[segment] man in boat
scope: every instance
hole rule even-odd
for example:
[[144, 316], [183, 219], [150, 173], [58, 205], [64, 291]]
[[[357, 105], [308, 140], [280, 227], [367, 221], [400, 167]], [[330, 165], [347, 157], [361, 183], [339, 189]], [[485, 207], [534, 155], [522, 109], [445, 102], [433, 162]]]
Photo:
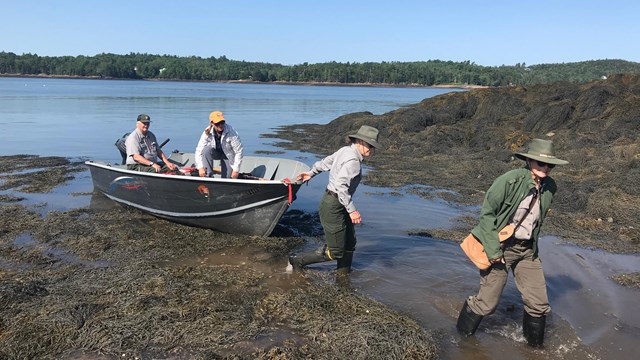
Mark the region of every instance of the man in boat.
[[314, 251], [298, 255], [289, 255], [289, 262], [294, 271], [299, 271], [306, 265], [333, 260], [337, 260], [337, 274], [349, 274], [356, 245], [355, 225], [362, 222], [361, 214], [357, 210], [352, 198], [361, 180], [362, 173], [361, 164], [364, 158], [373, 155], [375, 149], [379, 149], [378, 136], [378, 130], [372, 126], [362, 125], [356, 134], [348, 136], [350, 144], [314, 164], [309, 172], [300, 173], [297, 177], [298, 181], [306, 182], [319, 173], [325, 171], [330, 171], [329, 182], [321, 201], [319, 211], [320, 219], [325, 235], [325, 241], [322, 247]]
[[[482, 244], [491, 266], [487, 269], [480, 270], [480, 288], [477, 295], [469, 296], [462, 307], [457, 322], [457, 330], [465, 335], [470, 336], [474, 334], [484, 316], [491, 314], [495, 311], [507, 280], [509, 269], [513, 272], [517, 287], [521, 294], [524, 305], [523, 322], [523, 332], [528, 345], [535, 347], [543, 345], [546, 316], [550, 311], [545, 279], [538, 252], [538, 241], [540, 230], [557, 189], [555, 181], [549, 175], [555, 166], [569, 163], [554, 156], [553, 144], [550, 140], [534, 139], [529, 144], [526, 152], [519, 152], [514, 155], [525, 162], [525, 167], [509, 171], [498, 177], [487, 191], [481, 211], [479, 223], [471, 232]], [[499, 232], [508, 228], [513, 229], [511, 236], [502, 243], [499, 239]]]
[[[148, 172], [154, 172], [158, 173], [173, 172], [177, 171], [177, 166], [169, 161], [160, 147], [154, 134], [149, 129], [151, 120], [149, 115], [145, 114], [140, 114], [137, 118], [136, 129], [130, 133], [125, 142], [127, 157], [126, 159], [127, 169]], [[158, 163], [159, 158], [163, 160], [163, 164]]]
[[[195, 152], [195, 160], [198, 171], [200, 177], [212, 176], [216, 173], [220, 173], [223, 178], [232, 178], [237, 179], [240, 174], [240, 168], [243, 156], [243, 147], [238, 134], [232, 126], [226, 123], [223, 113], [219, 111], [212, 111], [209, 116], [209, 125], [203, 132], [197, 145]], [[221, 165], [219, 169], [214, 168], [214, 160], [218, 160]]]

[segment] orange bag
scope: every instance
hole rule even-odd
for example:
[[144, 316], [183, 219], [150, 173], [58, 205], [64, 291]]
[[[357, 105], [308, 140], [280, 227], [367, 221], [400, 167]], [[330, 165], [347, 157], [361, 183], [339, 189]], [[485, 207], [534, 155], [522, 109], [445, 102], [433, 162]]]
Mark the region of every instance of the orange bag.
[[[498, 235], [500, 243], [501, 242], [503, 242], [510, 238], [514, 233], [516, 228], [513, 224], [509, 224], [499, 231]], [[518, 226], [520, 225], [519, 223]]]
[[[481, 270], [488, 269], [491, 265], [491, 264], [485, 252], [481, 242], [471, 234], [469, 234], [460, 245], [462, 249], [470, 260]], [[509, 224], [499, 231], [498, 236], [501, 243], [505, 241], [511, 237], [515, 231], [516, 226]]]
[[485, 252], [482, 244], [473, 234], [469, 234], [463, 241], [460, 245], [462, 249], [470, 260], [481, 270], [485, 270], [489, 268], [491, 264]]

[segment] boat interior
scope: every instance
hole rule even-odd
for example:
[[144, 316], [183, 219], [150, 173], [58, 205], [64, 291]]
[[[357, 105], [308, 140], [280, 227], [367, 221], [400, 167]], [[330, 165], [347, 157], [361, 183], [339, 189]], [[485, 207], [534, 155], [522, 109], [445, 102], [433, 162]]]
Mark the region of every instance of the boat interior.
[[[310, 168], [305, 164], [299, 161], [281, 158], [254, 156], [244, 156], [242, 162], [240, 171], [244, 179], [265, 180], [281, 180], [287, 178], [295, 181], [295, 176], [301, 172], [309, 171]], [[169, 155], [170, 160], [186, 173], [192, 173], [189, 171], [195, 169], [195, 153], [174, 152]], [[126, 150], [124, 142], [128, 133], [116, 141], [115, 145], [118, 149], [122, 158], [122, 166], [124, 166], [126, 159]], [[221, 169], [220, 160], [214, 160], [214, 169]], [[166, 139], [160, 146], [165, 145], [170, 139]], [[213, 175], [213, 177], [221, 177], [220, 173]]]

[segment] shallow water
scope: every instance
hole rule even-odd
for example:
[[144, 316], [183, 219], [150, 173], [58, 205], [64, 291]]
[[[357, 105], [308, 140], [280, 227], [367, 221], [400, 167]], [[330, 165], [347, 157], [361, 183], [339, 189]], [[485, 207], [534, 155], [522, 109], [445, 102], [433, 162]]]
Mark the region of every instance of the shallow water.
[[[620, 286], [608, 278], [614, 273], [640, 272], [640, 257], [636, 255], [619, 255], [562, 244], [559, 239], [549, 236], [542, 237], [540, 253], [547, 282], [552, 311], [548, 321], [544, 350], [529, 349], [522, 335], [522, 302], [511, 275], [496, 313], [484, 319], [475, 337], [467, 339], [459, 336], [454, 329], [458, 313], [466, 297], [475, 293], [479, 286], [479, 273], [467, 259], [457, 243], [447, 241], [407, 235], [410, 230], [422, 228], [447, 227], [450, 219], [460, 215], [462, 210], [444, 202], [421, 199], [414, 195], [384, 195], [390, 189], [372, 189], [361, 185], [354, 199], [362, 214], [364, 225], [357, 227], [358, 242], [351, 279], [353, 287], [415, 319], [426, 327], [440, 331], [443, 336], [444, 359], [480, 359], [498, 357], [512, 359], [545, 359], [559, 356], [565, 359], [635, 359], [635, 345], [640, 336], [640, 315], [637, 310], [640, 291]], [[313, 179], [322, 185], [309, 189], [303, 188], [301, 197], [319, 200], [325, 180]], [[336, 265], [320, 265], [313, 268], [329, 271]]]
[[[355, 290], [379, 300], [440, 334], [443, 359], [483, 359], [487, 358], [532, 359], [562, 358], [569, 359], [635, 359], [635, 341], [640, 338], [640, 317], [636, 312], [640, 292], [617, 285], [608, 278], [613, 274], [640, 271], [639, 255], [617, 255], [563, 245], [553, 237], [541, 238], [541, 252], [552, 308], [546, 335], [545, 350], [535, 350], [527, 347], [521, 334], [522, 307], [518, 292], [510, 279], [497, 312], [485, 319], [474, 338], [462, 338], [454, 331], [457, 314], [465, 298], [478, 290], [479, 275], [456, 243], [407, 235], [410, 230], [451, 226], [450, 221], [467, 209], [477, 215], [477, 209], [455, 207], [441, 200], [424, 200], [403, 190], [372, 188], [363, 184], [359, 188], [354, 200], [363, 216], [363, 224], [357, 227], [358, 242], [351, 282]], [[228, 110], [246, 140], [248, 154], [261, 150], [280, 150], [257, 136], [278, 125], [308, 122], [325, 123], [344, 113], [368, 110], [378, 114], [409, 102], [407, 93], [386, 89], [384, 93], [372, 94], [367, 88], [365, 96], [350, 88], [332, 90], [325, 87], [310, 95], [305, 87], [266, 87], [223, 84], [219, 87], [199, 84], [131, 82], [51, 81], [33, 91], [8, 89], [11, 84], [0, 78], [0, 130], [3, 134], [0, 155], [23, 153], [120, 160], [113, 142], [123, 133], [133, 128], [137, 112], [150, 112], [160, 139], [171, 133], [170, 149], [194, 145], [202, 124], [197, 118], [214, 107]], [[18, 194], [42, 214], [52, 210], [66, 210], [86, 206], [118, 206], [111, 202], [90, 196], [92, 186], [88, 171], [75, 174], [76, 180], [57, 188], [50, 194]], [[281, 266], [247, 263], [247, 252], [219, 253], [196, 259], [182, 259], [195, 264], [201, 262], [245, 264], [273, 274], [270, 285], [275, 290], [287, 288], [288, 275], [283, 271], [287, 260], [284, 253]], [[327, 174], [321, 174], [300, 190], [292, 209], [315, 212], [327, 181]], [[310, 165], [319, 158], [312, 154], [284, 151], [281, 157], [296, 158]], [[333, 264], [312, 267], [325, 273], [334, 268]], [[63, 87], [54, 95], [47, 95], [52, 87]], [[27, 81], [30, 86], [41, 85], [37, 79]], [[24, 142], [27, 133], [36, 141]], [[181, 119], [178, 124], [166, 119]]]
[[[614, 274], [640, 271], [640, 264], [638, 255], [620, 255], [563, 244], [554, 236], [541, 237], [541, 253], [552, 309], [548, 321], [544, 350], [527, 347], [521, 331], [522, 305], [518, 291], [510, 278], [496, 313], [484, 319], [474, 337], [464, 339], [454, 329], [459, 310], [465, 298], [478, 290], [479, 273], [466, 258], [457, 244], [449, 241], [407, 235], [410, 230], [449, 226], [451, 220], [463, 211], [440, 200], [425, 200], [401, 190], [373, 188], [361, 184], [355, 198], [364, 220], [357, 228], [358, 243], [351, 277], [351, 286], [356, 291], [376, 299], [407, 315], [440, 335], [443, 359], [481, 359], [498, 357], [513, 359], [545, 359], [552, 358], [575, 359], [635, 359], [635, 343], [640, 336], [640, 316], [637, 312], [638, 290], [622, 287], [608, 278]], [[262, 262], [251, 249], [230, 249], [196, 258], [172, 260], [196, 266], [219, 264], [252, 266], [258, 271], [269, 274], [266, 286], [274, 291], [285, 291], [293, 285], [285, 271], [286, 259], [283, 253], [282, 264], [274, 266], [271, 258]], [[314, 212], [326, 183], [326, 174], [320, 174], [299, 192], [293, 209]], [[90, 186], [90, 180], [83, 171], [76, 180], [54, 191], [50, 199], [60, 199], [68, 191], [76, 191]], [[100, 207], [119, 206], [98, 195], [74, 195], [75, 203]], [[311, 267], [312, 271], [331, 272], [336, 264], [320, 264]], [[46, 194], [37, 196], [39, 202], [48, 200]], [[472, 213], [475, 208], [464, 208]]]

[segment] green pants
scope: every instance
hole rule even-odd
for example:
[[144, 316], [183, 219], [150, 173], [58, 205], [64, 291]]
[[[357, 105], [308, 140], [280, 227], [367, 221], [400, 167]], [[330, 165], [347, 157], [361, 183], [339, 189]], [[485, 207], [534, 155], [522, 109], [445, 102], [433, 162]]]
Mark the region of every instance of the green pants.
[[525, 311], [533, 317], [540, 317], [550, 312], [545, 279], [539, 258], [534, 259], [530, 241], [526, 243], [517, 243], [512, 238], [505, 243], [504, 256], [506, 264], [495, 264], [487, 270], [480, 270], [480, 289], [477, 295], [469, 297], [467, 301], [472, 311], [478, 315], [484, 316], [494, 313], [507, 281], [508, 269], [512, 270], [517, 288], [521, 294]]
[[320, 204], [319, 213], [320, 219], [325, 235], [325, 239], [331, 259], [338, 259], [343, 257], [345, 251], [354, 251], [356, 244], [355, 227], [348, 213], [343, 205], [339, 202], [338, 198], [325, 192]]
[[[128, 164], [127, 167], [128, 170], [132, 170], [144, 172], [150, 172], [155, 173], [155, 169], [151, 166], [148, 166], [140, 164]], [[173, 170], [169, 169], [167, 165], [162, 163], [160, 173], [172, 172], [176, 172]]]

